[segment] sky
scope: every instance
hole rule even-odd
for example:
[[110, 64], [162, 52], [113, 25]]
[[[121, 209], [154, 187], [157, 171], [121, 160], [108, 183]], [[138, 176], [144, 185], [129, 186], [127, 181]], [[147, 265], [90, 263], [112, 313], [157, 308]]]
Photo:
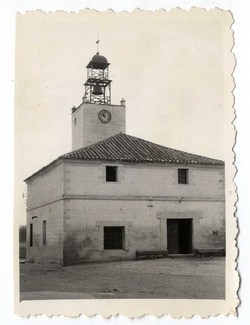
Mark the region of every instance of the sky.
[[86, 66], [96, 52], [96, 39], [99, 35], [99, 52], [107, 58], [110, 63], [110, 79], [112, 79], [112, 104], [119, 104], [122, 98], [126, 99], [127, 133], [165, 146], [205, 156], [224, 160], [227, 154], [227, 129], [233, 117], [231, 91], [234, 84], [231, 77], [233, 57], [230, 51], [232, 46], [231, 17], [229, 13], [216, 10], [198, 12], [194, 10], [181, 12], [177, 9], [168, 13], [163, 11], [142, 13], [139, 9], [132, 14], [124, 13], [116, 14], [112, 12], [100, 13], [88, 10], [77, 14], [31, 12], [24, 14], [17, 14], [16, 25], [15, 92], [15, 209], [20, 224], [25, 224], [25, 200], [22, 195], [26, 188], [23, 180], [64, 153], [71, 151], [71, 107], [80, 105], [84, 92], [84, 83], [86, 79]]

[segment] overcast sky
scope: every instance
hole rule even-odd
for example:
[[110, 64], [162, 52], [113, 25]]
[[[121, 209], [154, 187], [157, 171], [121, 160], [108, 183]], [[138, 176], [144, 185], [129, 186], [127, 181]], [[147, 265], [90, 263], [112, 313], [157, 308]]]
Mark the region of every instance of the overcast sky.
[[99, 52], [107, 58], [110, 63], [110, 79], [112, 79], [112, 104], [119, 104], [122, 98], [126, 99], [127, 119], [127, 133], [166, 146], [214, 158], [225, 159], [226, 134], [225, 129], [225, 114], [232, 106], [230, 95], [232, 88], [232, 56], [230, 52], [232, 35], [230, 30], [231, 18], [229, 12], [214, 10], [197, 14], [194, 9], [189, 12], [173, 10], [168, 13], [162, 11], [154, 13], [143, 13], [138, 10], [132, 14], [122, 13], [116, 14], [111, 12], [102, 14], [89, 11], [76, 14], [67, 14], [60, 12], [53, 14], [36, 13], [32, 12], [17, 16], [16, 33], [15, 116], [15, 181], [16, 211], [21, 224], [25, 224], [25, 199], [21, 199], [25, 186], [23, 180], [59, 156], [71, 150], [71, 107], [80, 105], [84, 91], [83, 85], [86, 79], [86, 66], [96, 51], [96, 39], [98, 34], [100, 39]]

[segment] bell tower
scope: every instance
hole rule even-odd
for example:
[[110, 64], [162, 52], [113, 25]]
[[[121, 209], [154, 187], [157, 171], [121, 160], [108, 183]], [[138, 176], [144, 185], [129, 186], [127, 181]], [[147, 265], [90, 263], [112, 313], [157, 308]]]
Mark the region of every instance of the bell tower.
[[111, 104], [111, 80], [109, 80], [109, 66], [110, 64], [104, 56], [99, 55], [99, 52], [97, 52], [87, 66], [87, 80], [84, 85], [85, 87], [85, 96], [87, 97], [87, 101], [91, 103], [102, 104]]
[[112, 80], [109, 79], [109, 65], [108, 60], [97, 52], [90, 61], [86, 67], [87, 71], [87, 79], [84, 84], [85, 88], [85, 93], [81, 104], [77, 107], [72, 107], [72, 150], [76, 150], [83, 147], [90, 145], [114, 135], [120, 132], [126, 133], [126, 108], [124, 99], [121, 100], [121, 105], [111, 105], [111, 84]]

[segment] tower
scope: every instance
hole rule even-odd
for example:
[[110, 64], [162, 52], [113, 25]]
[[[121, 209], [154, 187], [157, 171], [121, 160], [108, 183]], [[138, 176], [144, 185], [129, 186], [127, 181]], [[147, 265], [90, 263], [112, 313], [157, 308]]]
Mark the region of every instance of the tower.
[[109, 66], [110, 64], [104, 56], [99, 55], [99, 51], [92, 59], [86, 67], [87, 69], [87, 79], [84, 85], [85, 87], [85, 96], [87, 97], [87, 101], [91, 103], [104, 104], [111, 104], [111, 80], [109, 80]]
[[109, 65], [108, 60], [97, 52], [90, 61], [86, 67], [87, 71], [87, 79], [84, 84], [85, 88], [85, 93], [81, 104], [77, 107], [72, 107], [72, 151], [97, 142], [121, 132], [126, 133], [126, 113], [125, 100], [121, 99], [121, 105], [111, 105], [111, 84], [112, 80], [109, 79]]

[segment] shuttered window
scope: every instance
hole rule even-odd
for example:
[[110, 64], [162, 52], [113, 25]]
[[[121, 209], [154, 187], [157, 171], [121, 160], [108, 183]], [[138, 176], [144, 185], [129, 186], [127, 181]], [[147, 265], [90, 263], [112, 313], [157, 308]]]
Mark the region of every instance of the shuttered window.
[[124, 237], [124, 227], [104, 227], [104, 249], [106, 250], [110, 250], [123, 249]]
[[188, 169], [178, 169], [178, 184], [188, 184]]
[[117, 182], [117, 166], [106, 166], [106, 182]]

